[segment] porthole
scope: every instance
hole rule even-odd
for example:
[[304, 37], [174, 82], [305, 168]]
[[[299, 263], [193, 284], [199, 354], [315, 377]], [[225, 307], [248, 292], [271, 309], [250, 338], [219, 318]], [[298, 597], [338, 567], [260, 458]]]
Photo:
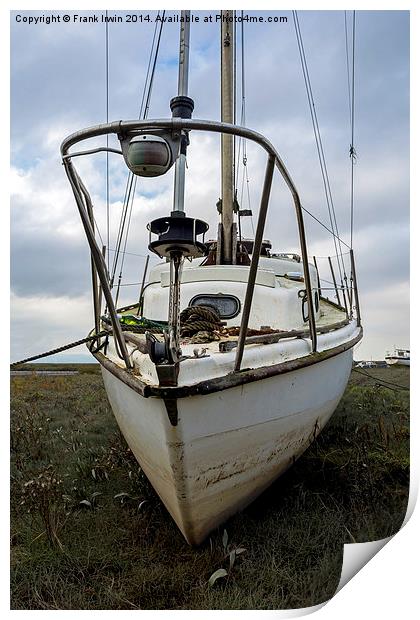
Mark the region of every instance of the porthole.
[[240, 301], [236, 296], [219, 293], [215, 295], [211, 294], [201, 294], [194, 297], [189, 301], [189, 306], [207, 306], [217, 311], [221, 319], [231, 319], [235, 317], [240, 313], [241, 307]]

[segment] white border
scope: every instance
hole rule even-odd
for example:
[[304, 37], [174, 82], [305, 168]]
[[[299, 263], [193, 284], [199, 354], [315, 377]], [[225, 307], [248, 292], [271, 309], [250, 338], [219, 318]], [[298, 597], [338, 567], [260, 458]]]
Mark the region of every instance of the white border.
[[[417, 617], [418, 559], [420, 523], [418, 507], [403, 529], [328, 603], [315, 613], [320, 620], [342, 620], [375, 617], [393, 620], [397, 617], [407, 619]], [[357, 3], [352, 6], [342, 2], [321, 2], [316, 6], [301, 1], [289, 8], [319, 10], [329, 9], [392, 10], [411, 10], [411, 75], [412, 79], [411, 94], [411, 136], [419, 136], [416, 110], [420, 109], [416, 77], [420, 74], [418, 64], [419, 52], [417, 41], [419, 34], [418, 12], [413, 2], [404, 4], [386, 1]], [[92, 1], [71, 5], [60, 0], [44, 1], [41, 9], [28, 2], [3, 2], [0, 10], [2, 34], [1, 39], [1, 56], [4, 62], [3, 83], [9, 83], [9, 10], [72, 10], [122, 9], [115, 4]], [[418, 395], [416, 390], [412, 398], [412, 453], [411, 503], [415, 503], [419, 478], [419, 450]], [[4, 145], [1, 151], [2, 188], [3, 192], [2, 211], [2, 229], [6, 238], [1, 245], [1, 263], [4, 270], [2, 282], [8, 282], [8, 236], [9, 220], [5, 211], [8, 204], [7, 185], [4, 178], [4, 171], [8, 169], [6, 149]], [[9, 588], [9, 567], [7, 559], [3, 567], [1, 600], [4, 612], [16, 615], [32, 615], [32, 611], [18, 612], [8, 612]], [[411, 192], [412, 216], [413, 220], [412, 229], [418, 231], [419, 227], [417, 192], [412, 186]], [[186, 6], [174, 1], [169, 2], [161, 1], [158, 7], [174, 9], [185, 8], [207, 9], [207, 5], [198, 6], [190, 3]], [[413, 184], [419, 176], [418, 146], [412, 149], [411, 169]], [[235, 618], [238, 612], [219, 611], [187, 612], [168, 611], [172, 614], [208, 614]], [[411, 344], [413, 363], [412, 373], [418, 374], [418, 338]], [[6, 559], [9, 555], [9, 546], [5, 536], [9, 524], [3, 522], [2, 557]], [[252, 611], [241, 612], [250, 615], [263, 614], [278, 617], [290, 617], [297, 614], [285, 612], [260, 612]], [[255, 9], [256, 2], [245, 1], [240, 4], [228, 2], [228, 8]], [[2, 94], [1, 100], [3, 120], [9, 118], [9, 98]], [[282, 10], [281, 6], [259, 1], [257, 6], [262, 10]], [[129, 0], [124, 3], [124, 8], [144, 9], [149, 5], [140, 6], [138, 2]], [[4, 466], [2, 470], [7, 476], [9, 452], [6, 445], [3, 451]], [[411, 264], [418, 265], [419, 261], [415, 247], [419, 243], [412, 243]], [[169, 612], [142, 611], [142, 618], [148, 618]], [[8, 376], [6, 361], [10, 358], [7, 353], [1, 357], [5, 368], [2, 377]], [[5, 425], [3, 437], [8, 437], [8, 422], [3, 415], [2, 420]], [[211, 10], [227, 7], [217, 2], [211, 4]], [[412, 294], [412, 309], [416, 308], [417, 295]], [[59, 611], [54, 613], [75, 615], [76, 611]], [[3, 310], [8, 307], [7, 297], [0, 306]], [[94, 618], [99, 612], [89, 611], [89, 617]], [[3, 322], [7, 320], [7, 312], [2, 311]], [[417, 289], [418, 281], [412, 283], [412, 290]], [[3, 384], [3, 394], [7, 394], [7, 387]], [[116, 613], [111, 610], [99, 613], [112, 614]], [[140, 612], [123, 611], [123, 615]], [[415, 326], [412, 321], [412, 335]], [[5, 495], [6, 483], [3, 487]]]

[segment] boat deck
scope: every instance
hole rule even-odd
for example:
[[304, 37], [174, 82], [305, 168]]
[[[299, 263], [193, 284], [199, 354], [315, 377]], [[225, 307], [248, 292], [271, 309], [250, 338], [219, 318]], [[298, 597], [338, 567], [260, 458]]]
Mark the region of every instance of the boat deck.
[[[321, 298], [320, 303], [320, 316], [316, 319], [317, 330], [326, 333], [329, 329], [333, 330], [343, 326], [347, 320], [347, 316], [345, 310], [329, 300], [325, 298]], [[180, 342], [181, 346], [186, 347], [185, 353], [192, 354], [195, 348], [198, 357], [201, 353], [200, 348], [205, 349], [207, 354], [211, 354], [231, 350], [232, 346], [227, 343], [236, 343], [238, 339], [238, 335], [229, 335], [227, 334], [214, 340], [206, 342], [195, 342], [188, 338], [180, 338]], [[145, 346], [145, 336], [134, 331], [126, 330], [124, 334], [127, 341], [134, 345], [140, 350]], [[139, 306], [137, 305], [121, 309], [120, 314], [135, 314]], [[301, 337], [301, 330], [296, 329], [296, 334], [290, 331], [290, 338], [297, 337]], [[246, 345], [258, 344], [252, 342], [252, 337], [247, 339]], [[154, 334], [158, 339], [162, 339], [160, 334]], [[268, 339], [271, 333], [266, 333]], [[261, 332], [262, 337], [265, 332]]]
[[[321, 297], [320, 302], [320, 314], [316, 322], [318, 327], [326, 327], [329, 325], [333, 325], [346, 319], [347, 317], [345, 309], [342, 308], [328, 299]], [[118, 313], [122, 315], [137, 314], [138, 308], [138, 304], [135, 304], [119, 309]]]
[[320, 316], [316, 322], [318, 327], [325, 327], [337, 323], [346, 319], [347, 318], [346, 311], [335, 304], [329, 300], [321, 297], [320, 304]]

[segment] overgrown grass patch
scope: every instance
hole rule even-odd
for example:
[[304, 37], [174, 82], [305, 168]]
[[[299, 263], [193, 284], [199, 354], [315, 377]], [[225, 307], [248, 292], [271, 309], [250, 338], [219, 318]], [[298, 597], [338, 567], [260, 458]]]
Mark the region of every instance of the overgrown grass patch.
[[[11, 605], [13, 609], [279, 609], [305, 607], [320, 603], [334, 594], [341, 572], [343, 543], [379, 539], [396, 532], [403, 522], [407, 503], [409, 475], [409, 393], [380, 386], [361, 375], [353, 374], [345, 395], [329, 424], [305, 454], [255, 502], [216, 531], [199, 548], [189, 548], [138, 465], [120, 433], [111, 413], [98, 369], [73, 376], [30, 376], [12, 378], [11, 541], [12, 577]], [[409, 368], [368, 371], [377, 378], [408, 386]], [[209, 578], [220, 569], [222, 575], [210, 587]]]

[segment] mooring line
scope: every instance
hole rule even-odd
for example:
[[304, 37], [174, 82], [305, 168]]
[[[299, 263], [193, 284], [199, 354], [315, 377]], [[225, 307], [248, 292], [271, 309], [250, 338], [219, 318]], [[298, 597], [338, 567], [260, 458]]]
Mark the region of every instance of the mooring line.
[[109, 331], [103, 331], [96, 334], [79, 340], [46, 352], [18, 361], [10, 363], [10, 367], [12, 367], [32, 361], [58, 353], [80, 345], [97, 339], [104, 336], [109, 335]]
[[[368, 373], [363, 371], [362, 370], [353, 368], [353, 371], [368, 377], [369, 378], [373, 381], [381, 384], [389, 389], [395, 389], [395, 388], [408, 391], [410, 390], [410, 388], [402, 385], [391, 382], [388, 382], [385, 380], [378, 379], [374, 377]], [[393, 388], [389, 386], [394, 386], [394, 388]]]

